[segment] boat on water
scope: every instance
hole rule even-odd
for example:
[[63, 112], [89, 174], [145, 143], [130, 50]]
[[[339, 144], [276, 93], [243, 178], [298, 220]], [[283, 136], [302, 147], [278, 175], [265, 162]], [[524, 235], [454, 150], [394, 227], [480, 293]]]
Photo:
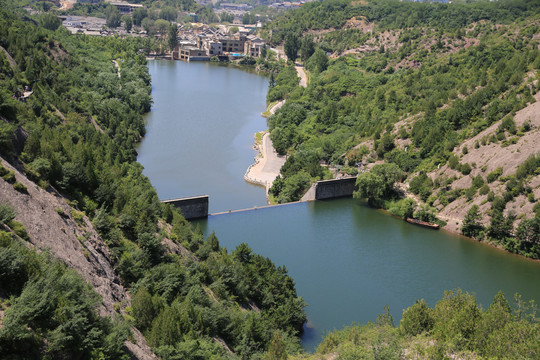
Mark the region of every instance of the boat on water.
[[440, 225], [431, 223], [416, 219], [410, 218], [406, 218], [406, 221], [410, 223], [425, 227], [432, 229], [438, 230], [440, 227]]

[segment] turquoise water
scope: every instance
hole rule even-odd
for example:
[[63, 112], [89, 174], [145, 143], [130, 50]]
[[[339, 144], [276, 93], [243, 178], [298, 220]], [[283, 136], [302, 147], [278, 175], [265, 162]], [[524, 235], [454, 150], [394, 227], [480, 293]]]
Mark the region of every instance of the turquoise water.
[[[215, 230], [221, 244], [231, 250], [244, 241], [256, 252], [270, 258], [277, 265], [284, 265], [295, 281], [298, 293], [307, 301], [308, 320], [302, 344], [308, 349], [314, 349], [325, 332], [351, 324], [373, 321], [387, 303], [397, 324], [404, 308], [412, 305], [416, 299], [424, 298], [431, 307], [442, 297], [444, 290], [458, 288], [474, 293], [485, 309], [500, 289], [510, 298], [518, 291], [527, 299], [540, 300], [540, 264], [446, 232], [421, 228], [367, 207], [364, 203], [351, 199], [338, 200], [296, 204], [214, 216], [199, 222], [206, 235]], [[147, 134], [139, 149], [139, 160], [162, 199], [210, 194], [210, 213], [265, 205], [264, 189], [247, 183], [243, 179], [244, 173], [253, 160], [253, 133], [266, 128], [266, 121], [259, 115], [265, 108], [265, 97], [268, 83], [265, 78], [235, 69], [203, 63], [190, 63], [166, 61], [150, 61], [149, 67], [152, 78], [154, 105], [148, 117]]]

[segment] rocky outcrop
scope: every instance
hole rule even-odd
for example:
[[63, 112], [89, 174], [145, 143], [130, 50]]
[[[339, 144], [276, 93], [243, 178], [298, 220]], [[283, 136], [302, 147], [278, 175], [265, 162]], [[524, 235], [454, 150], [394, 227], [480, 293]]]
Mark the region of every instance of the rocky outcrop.
[[[15, 190], [12, 184], [0, 179], [0, 201], [8, 204], [15, 209], [17, 214], [15, 220], [24, 224], [29, 237], [29, 245], [41, 251], [49, 251], [55, 257], [63, 261], [66, 265], [75, 270], [101, 295], [103, 300], [100, 312], [102, 316], [116, 314], [115, 305], [118, 304], [123, 307], [129, 304], [129, 296], [114, 270], [111, 256], [108, 249], [86, 216], [70, 207], [65, 198], [53, 190], [49, 191], [44, 190], [28, 179], [21, 173], [2, 159], [2, 165], [15, 172], [16, 180], [26, 186], [28, 192], [24, 193]], [[136, 359], [155, 359], [156, 357], [147, 345], [144, 338], [137, 329], [133, 329], [135, 342], [126, 342], [126, 347]]]

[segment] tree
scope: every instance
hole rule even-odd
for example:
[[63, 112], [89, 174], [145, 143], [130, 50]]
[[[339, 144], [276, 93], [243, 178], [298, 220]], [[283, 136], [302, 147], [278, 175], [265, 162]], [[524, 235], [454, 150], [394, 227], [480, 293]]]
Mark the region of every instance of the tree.
[[313, 40], [311, 36], [306, 36], [302, 38], [301, 43], [300, 51], [301, 53], [301, 57], [303, 61], [306, 61], [314, 54], [315, 50], [315, 46]]
[[135, 320], [135, 326], [142, 331], [144, 331], [150, 327], [154, 318], [159, 314], [155, 311], [151, 295], [148, 291], [145, 286], [141, 286], [131, 301], [132, 313]]
[[379, 206], [381, 201], [385, 199], [388, 199], [395, 195], [394, 187], [394, 183], [402, 179], [403, 173], [401, 169], [396, 164], [390, 163], [383, 164], [376, 164], [369, 172], [363, 173], [358, 175], [356, 183], [358, 190], [353, 194], [355, 198], [367, 198], [371, 206]]
[[169, 21], [175, 21], [177, 17], [177, 10], [174, 8], [170, 6], [165, 6], [161, 9], [160, 14], [160, 18]]
[[112, 28], [116, 28], [120, 26], [121, 24], [121, 14], [117, 7], [111, 5], [107, 7], [106, 12], [106, 23], [107, 27]]
[[469, 210], [466, 215], [463, 222], [461, 229], [463, 235], [473, 238], [478, 238], [484, 230], [484, 226], [480, 223], [481, 217], [478, 205], [473, 205]]
[[532, 256], [536, 258], [540, 258], [540, 219], [537, 217], [530, 219], [521, 221], [516, 231], [516, 237], [519, 242], [519, 246], [526, 252], [532, 252]]
[[154, 24], [156, 30], [163, 38], [167, 34], [170, 27], [170, 23], [168, 21], [161, 19], [157, 19]]
[[15, 218], [16, 214], [12, 207], [6, 203], [2, 202], [1, 204], [0, 202], [0, 225], [2, 225], [10, 222], [11, 221]]
[[384, 191], [383, 192], [384, 183], [383, 179], [378, 175], [372, 172], [366, 172], [358, 175], [356, 183], [358, 190], [354, 192], [354, 198], [367, 198], [369, 203], [374, 206], [376, 206], [382, 198]]
[[147, 33], [148, 35], [152, 35], [155, 34], [156, 30], [155, 25], [155, 21], [147, 17], [142, 20], [141, 25]]
[[133, 25], [140, 26], [142, 25], [143, 18], [144, 20], [148, 15], [146, 8], [136, 8], [132, 14]]
[[424, 299], [420, 300], [417, 300], [414, 305], [410, 307], [403, 311], [403, 315], [400, 324], [400, 330], [404, 333], [413, 336], [426, 332], [430, 331], [433, 327], [434, 323], [434, 319], [431, 315], [431, 310], [427, 305]]
[[280, 332], [276, 330], [276, 332], [266, 354], [264, 355], [263, 360], [287, 360], [288, 357], [286, 348], [284, 343]]
[[495, 239], [501, 240], [511, 236], [512, 231], [513, 227], [514, 216], [510, 214], [508, 216], [504, 216], [503, 212], [494, 208], [493, 213], [488, 230], [489, 236]]
[[127, 32], [131, 31], [133, 23], [132, 18], [129, 16], [123, 16], [122, 18], [124, 23], [124, 27]]
[[321, 72], [326, 70], [328, 66], [328, 61], [329, 61], [328, 57], [325, 52], [321, 49], [317, 49], [309, 59], [306, 65], [309, 70], [316, 72]]
[[463, 293], [461, 289], [457, 289], [453, 291], [445, 291], [443, 299], [437, 303], [433, 312], [433, 316], [435, 320], [434, 331], [438, 339], [451, 342], [455, 345], [457, 349], [465, 349], [469, 348], [478, 327], [478, 320], [481, 316], [481, 311], [477, 305], [475, 297], [467, 293]]
[[39, 22], [41, 26], [45, 28], [53, 31], [57, 29], [61, 24], [61, 20], [55, 15], [51, 13], [46, 13], [42, 15], [41, 15], [39, 19]]
[[298, 51], [300, 47], [300, 42], [298, 36], [294, 33], [290, 33], [285, 37], [284, 50], [286, 55], [289, 60], [293, 62], [296, 60]]
[[176, 47], [178, 42], [177, 33], [178, 29], [176, 25], [175, 24], [171, 24], [170, 26], [169, 24], [168, 35], [168, 45], [170, 50], [172, 51]]

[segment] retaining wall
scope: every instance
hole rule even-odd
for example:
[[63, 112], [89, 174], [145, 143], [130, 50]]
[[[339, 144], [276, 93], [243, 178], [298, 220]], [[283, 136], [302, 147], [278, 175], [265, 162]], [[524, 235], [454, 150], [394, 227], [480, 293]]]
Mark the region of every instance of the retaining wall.
[[322, 200], [326, 199], [343, 197], [352, 196], [355, 189], [356, 177], [346, 178], [320, 181], [316, 184], [315, 191], [315, 200]]
[[161, 202], [166, 203], [172, 204], [175, 208], [180, 209], [185, 218], [189, 220], [190, 219], [203, 218], [208, 216], [209, 203], [209, 199], [208, 195], [203, 195], [205, 196], [200, 196], [187, 198], [167, 200]]

